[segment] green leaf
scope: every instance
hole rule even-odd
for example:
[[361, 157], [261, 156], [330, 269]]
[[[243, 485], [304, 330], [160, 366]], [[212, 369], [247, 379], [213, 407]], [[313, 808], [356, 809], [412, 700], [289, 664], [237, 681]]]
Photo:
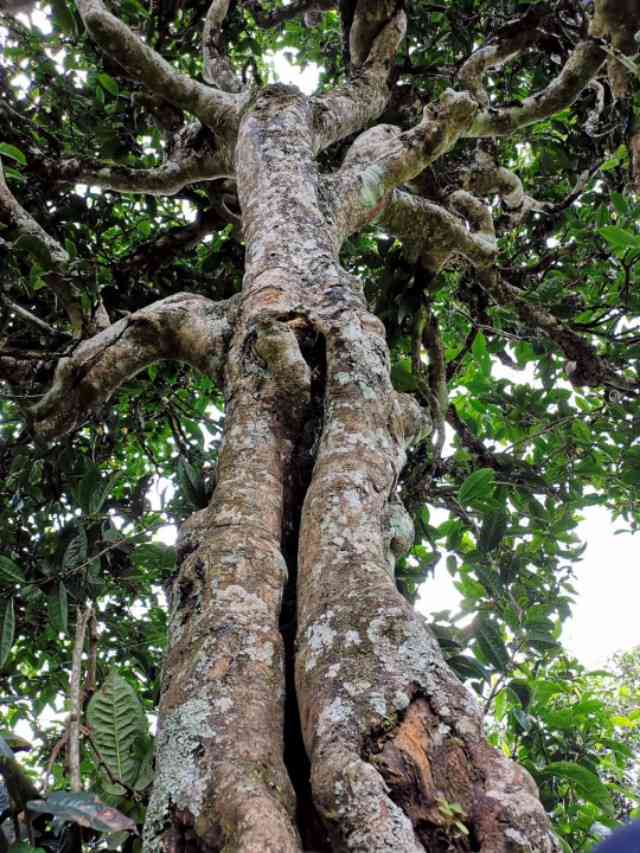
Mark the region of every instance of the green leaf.
[[495, 485], [495, 473], [493, 469], [489, 468], [484, 468], [476, 471], [465, 480], [459, 490], [458, 497], [460, 503], [465, 504], [473, 503], [490, 498], [493, 493]]
[[478, 541], [478, 549], [483, 553], [489, 553], [497, 548], [504, 537], [507, 529], [508, 516], [506, 512], [502, 507], [487, 514], [484, 518]]
[[568, 761], [559, 761], [548, 764], [541, 773], [546, 776], [551, 776], [573, 782], [579, 793], [591, 802], [609, 812], [613, 811], [613, 806], [610, 794], [606, 786], [596, 774], [583, 765]]
[[625, 251], [628, 249], [640, 250], [640, 236], [617, 226], [606, 226], [599, 229], [599, 232], [614, 249], [621, 251]]
[[207, 503], [207, 499], [205, 485], [202, 476], [201, 471], [193, 466], [185, 457], [181, 456], [178, 461], [177, 468], [177, 474], [182, 493], [196, 510], [206, 507]]
[[67, 6], [65, 0], [51, 0], [51, 5], [54, 12], [55, 19], [59, 26], [62, 32], [74, 38], [78, 35], [75, 18]]
[[76, 568], [87, 560], [88, 548], [87, 534], [83, 527], [79, 527], [78, 532], [69, 542], [65, 551], [63, 559], [63, 568], [67, 570]]
[[500, 630], [497, 624], [489, 618], [485, 617], [480, 619], [475, 632], [476, 640], [481, 651], [485, 658], [497, 669], [501, 671], [506, 670], [510, 662], [510, 656], [502, 638]]
[[116, 780], [129, 787], [133, 787], [139, 778], [144, 757], [143, 744], [148, 727], [141, 703], [133, 687], [117, 671], [112, 670], [102, 686], [91, 699], [87, 709], [87, 719], [91, 727], [96, 744], [107, 766]]
[[117, 82], [109, 75], [105, 73], [102, 73], [97, 76], [97, 79], [101, 86], [110, 94], [115, 97], [117, 97], [119, 93], [119, 87]]
[[48, 270], [52, 267], [53, 263], [49, 249], [45, 242], [34, 235], [30, 234], [22, 234], [13, 242], [13, 248], [16, 252], [28, 254], [33, 256], [44, 270]]
[[0, 581], [23, 583], [25, 579], [22, 571], [18, 565], [14, 561], [7, 557], [0, 555]]
[[483, 681], [488, 678], [488, 673], [478, 661], [465, 655], [454, 655], [446, 659], [447, 663], [456, 673], [462, 680], [473, 679]]
[[49, 814], [62, 819], [72, 821], [84, 827], [88, 827], [103, 832], [128, 830], [133, 833], [138, 833], [135, 823], [116, 809], [103, 803], [96, 795], [90, 792], [55, 792], [45, 800], [31, 800], [27, 804], [30, 811]]
[[27, 165], [27, 161], [26, 157], [22, 151], [16, 147], [7, 143], [0, 143], [0, 155], [7, 157], [23, 165]]
[[0, 629], [0, 669], [2, 669], [7, 661], [13, 645], [15, 633], [15, 621], [14, 600], [12, 596], [7, 602], [4, 609], [2, 621], [2, 625]]
[[60, 581], [56, 591], [48, 595], [47, 599], [48, 603], [48, 608], [49, 620], [54, 630], [58, 633], [62, 633], [66, 635], [68, 632], [68, 599], [67, 590], [64, 583]]

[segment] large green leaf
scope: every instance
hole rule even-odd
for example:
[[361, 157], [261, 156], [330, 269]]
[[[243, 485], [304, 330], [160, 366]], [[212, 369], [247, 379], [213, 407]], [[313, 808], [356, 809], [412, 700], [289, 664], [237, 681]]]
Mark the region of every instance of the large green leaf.
[[541, 773], [545, 776], [551, 776], [565, 780], [570, 781], [585, 798], [607, 811], [612, 811], [613, 806], [610, 793], [606, 786], [595, 773], [583, 766], [574, 762], [566, 761], [560, 761], [547, 764]]
[[495, 481], [495, 473], [493, 469], [489, 468], [484, 468], [476, 471], [465, 480], [458, 491], [458, 499], [462, 505], [481, 502], [490, 498], [493, 494]]
[[143, 758], [143, 742], [148, 730], [148, 726], [141, 703], [133, 687], [116, 670], [112, 670], [101, 687], [92, 698], [87, 709], [87, 719], [97, 746], [113, 777], [128, 787], [133, 787], [139, 777]]
[[508, 668], [510, 661], [510, 656], [501, 635], [500, 629], [496, 622], [488, 617], [482, 617], [478, 621], [475, 633], [476, 640], [481, 651], [485, 658], [499, 670], [504, 671]]
[[13, 645], [15, 633], [15, 622], [14, 599], [13, 596], [6, 601], [2, 615], [2, 621], [0, 629], [0, 669], [6, 664]]
[[24, 581], [24, 575], [20, 567], [12, 560], [6, 556], [0, 555], [0, 581], [23, 583]]

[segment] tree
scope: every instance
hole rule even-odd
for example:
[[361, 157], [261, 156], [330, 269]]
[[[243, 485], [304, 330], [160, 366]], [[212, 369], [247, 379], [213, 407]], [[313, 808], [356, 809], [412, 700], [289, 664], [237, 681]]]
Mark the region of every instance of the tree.
[[[545, 756], [542, 739], [510, 745], [527, 770], [484, 740], [481, 710], [461, 677], [490, 703], [511, 701], [511, 720], [526, 731], [532, 689], [559, 657], [558, 636], [572, 597], [570, 560], [580, 557], [573, 532], [581, 508], [601, 502], [635, 529], [638, 516], [638, 354], [635, 190], [640, 180], [640, 134], [633, 125], [639, 8], [634, 0], [546, 3], [341, 2], [142, 4], [55, 0], [48, 39], [6, 5], [1, 200], [4, 323], [0, 375], [7, 388], [2, 405], [4, 490], [2, 663], [13, 706], [7, 720], [36, 719], [44, 704], [67, 692], [71, 714], [50, 762], [59, 788], [66, 784], [56, 757], [64, 746], [73, 799], [13, 795], [14, 810], [64, 815], [98, 831], [131, 828], [82, 795], [83, 775], [136, 822], [149, 784], [151, 749], [142, 709], [153, 704], [164, 623], [159, 586], [163, 582], [170, 602], [152, 790], [143, 831], [145, 851], [554, 851], [560, 848], [535, 784], [559, 776], [614, 824], [597, 772]], [[430, 628], [410, 603], [444, 551], [473, 620], [459, 624], [446, 613]], [[269, 51], [286, 49], [323, 69], [318, 94], [267, 81]], [[182, 521], [176, 555], [151, 537], [167, 518]], [[154, 512], [147, 502], [155, 474], [179, 486]], [[537, 385], [492, 376], [497, 361], [516, 371], [535, 365]], [[547, 810], [559, 809], [565, 791], [548, 784]], [[446, 507], [450, 519], [435, 525], [427, 506]], [[67, 639], [70, 603], [77, 606], [73, 641]], [[53, 831], [41, 822], [34, 831], [44, 845]], [[135, 850], [135, 837], [110, 842]], [[81, 650], [89, 643], [84, 684]]]

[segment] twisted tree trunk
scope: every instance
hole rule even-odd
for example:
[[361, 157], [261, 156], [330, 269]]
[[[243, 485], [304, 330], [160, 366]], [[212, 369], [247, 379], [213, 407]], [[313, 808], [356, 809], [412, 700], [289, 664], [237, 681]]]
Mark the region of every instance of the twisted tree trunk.
[[216, 491], [210, 506], [185, 523], [179, 546], [180, 570], [172, 590], [170, 648], [164, 671], [155, 785], [145, 833], [145, 851], [298, 851], [302, 849], [371, 851], [518, 850], [554, 851], [557, 847], [529, 776], [483, 743], [479, 713], [470, 694], [449, 671], [427, 626], [395, 590], [393, 561], [412, 546], [413, 528], [396, 491], [406, 447], [429, 434], [430, 426], [411, 397], [395, 393], [389, 378], [389, 355], [381, 322], [367, 311], [360, 283], [340, 268], [337, 199], [324, 193], [314, 159], [313, 117], [309, 101], [293, 88], [273, 86], [262, 91], [240, 124], [235, 164], [248, 254], [241, 306], [225, 366], [226, 420]]
[[[379, 853], [461, 851], [550, 853], [559, 849], [529, 776], [484, 742], [476, 702], [446, 666], [432, 633], [394, 588], [394, 562], [412, 546], [413, 528], [396, 488], [407, 448], [436, 430], [441, 443], [447, 388], [432, 388], [431, 422], [412, 398], [395, 392], [390, 382], [388, 350], [381, 321], [368, 312], [361, 284], [340, 267], [341, 241], [378, 217], [434, 275], [454, 252], [481, 270], [492, 264], [497, 249], [490, 207], [468, 191], [499, 192], [514, 211], [535, 206], [517, 176], [484, 157], [464, 168], [462, 186], [442, 205], [405, 188], [460, 139], [504, 136], [569, 106], [606, 62], [605, 35], [624, 51], [640, 25], [635, 0], [599, 0], [593, 33], [584, 34], [547, 88], [510, 106], [495, 108], [482, 77], [528, 47], [531, 40], [509, 27], [459, 69], [464, 91], [446, 90], [409, 131], [375, 123], [388, 104], [390, 69], [407, 24], [401, 3], [368, 0], [340, 4], [352, 71], [345, 84], [311, 99], [290, 86], [268, 86], [255, 95], [239, 87], [224, 53], [220, 28], [230, 3], [211, 0], [202, 58], [209, 86], [178, 72], [98, 0], [76, 0], [85, 25], [94, 41], [151, 94], [196, 117], [167, 163], [155, 169], [132, 169], [74, 158], [42, 164], [62, 181], [85, 179], [122, 192], [176, 193], [185, 184], [235, 176], [247, 259], [242, 294], [223, 303], [178, 293], [111, 324], [101, 304], [88, 314], [77, 291], [65, 283], [70, 257], [15, 199], [0, 170], [0, 212], [9, 225], [51, 260], [52, 279], [81, 343], [58, 363], [50, 390], [30, 411], [34, 432], [49, 438], [74, 429], [124, 382], [155, 359], [180, 359], [225, 384], [226, 414], [216, 489], [209, 507], [186, 521], [179, 540], [179, 571], [172, 585], [169, 648], [163, 676], [154, 789], [145, 827], [145, 853], [344, 851]], [[586, 341], [512, 286], [486, 272], [486, 286], [559, 346], [584, 384], [598, 384], [613, 374]], [[361, 130], [336, 173], [319, 175], [316, 154]], [[0, 358], [0, 376], [22, 381], [50, 372], [48, 363], [22, 363], [11, 355]]]

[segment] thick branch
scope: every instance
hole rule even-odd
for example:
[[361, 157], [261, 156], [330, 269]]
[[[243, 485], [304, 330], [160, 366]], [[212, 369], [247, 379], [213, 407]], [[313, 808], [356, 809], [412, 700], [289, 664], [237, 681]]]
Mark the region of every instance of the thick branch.
[[212, 0], [205, 19], [202, 40], [203, 64], [203, 76], [206, 82], [216, 86], [223, 91], [230, 92], [239, 92], [243, 87], [225, 54], [222, 25], [230, 7], [230, 0]]
[[381, 30], [375, 39], [366, 60], [350, 82], [327, 93], [311, 99], [314, 115], [314, 148], [319, 151], [366, 126], [382, 113], [388, 101], [390, 92], [388, 82], [391, 65], [397, 49], [405, 34], [407, 21], [404, 11], [398, 11]]
[[349, 45], [349, 54], [352, 67], [357, 68], [364, 64], [375, 41], [385, 24], [393, 15], [398, 5], [397, 0], [356, 0], [353, 16], [348, 29]]
[[600, 42], [593, 39], [586, 39], [578, 44], [557, 77], [543, 90], [525, 99], [519, 105], [497, 109], [489, 107], [479, 113], [464, 135], [468, 137], [491, 137], [507, 135], [522, 127], [543, 119], [566, 108], [574, 102], [603, 64], [606, 55]]
[[532, 210], [541, 212], [552, 206], [547, 202], [540, 202], [525, 193], [521, 179], [513, 172], [497, 164], [489, 154], [481, 150], [476, 153], [475, 161], [464, 176], [464, 186], [473, 193], [485, 196], [495, 193], [501, 196], [510, 214], [512, 222], [516, 224], [521, 221], [528, 212]]
[[134, 79], [142, 83], [150, 90], [176, 106], [192, 113], [200, 119], [209, 128], [233, 128], [237, 122], [241, 101], [239, 97], [207, 86], [175, 70], [167, 61], [151, 48], [127, 26], [107, 10], [101, 0], [77, 0], [77, 6], [87, 29], [98, 45]]
[[113, 164], [107, 164], [100, 160], [75, 158], [60, 160], [44, 159], [37, 164], [38, 172], [46, 175], [51, 179], [66, 183], [80, 182], [119, 192], [139, 193], [160, 196], [168, 196], [176, 194], [186, 185], [200, 181], [210, 181], [229, 175], [230, 169], [222, 153], [207, 150], [199, 152], [191, 152], [181, 157], [170, 160], [158, 167], [149, 169], [136, 169]]
[[367, 222], [378, 216], [388, 199], [390, 191], [421, 173], [430, 163], [450, 150], [471, 124], [478, 109], [477, 102], [466, 93], [457, 93], [448, 88], [437, 103], [426, 108], [421, 122], [409, 131], [402, 133], [392, 125], [381, 125], [373, 128], [358, 137], [347, 154], [336, 180], [337, 216], [340, 228], [345, 235], [359, 229]]
[[169, 359], [187, 362], [219, 382], [236, 306], [236, 299], [216, 303], [194, 294], [176, 294], [128, 316], [79, 346], [72, 355], [59, 361], [51, 389], [30, 412], [36, 434], [48, 438], [68, 433], [80, 426], [90, 412], [109, 398], [121, 384], [155, 361]]
[[[640, 28], [640, 5], [634, 0], [596, 0], [594, 15], [591, 27], [591, 34], [599, 38], [610, 39], [613, 50], [607, 58], [608, 74], [614, 95], [618, 98], [627, 96], [629, 87], [629, 74], [624, 64], [624, 55], [632, 55], [636, 53], [638, 48], [634, 38], [636, 33]], [[616, 51], [620, 53], [622, 61], [615, 56]]]
[[497, 250], [492, 223], [481, 217], [477, 201], [463, 191], [458, 191], [450, 197], [451, 204], [465, 216], [475, 230], [468, 230], [464, 220], [432, 202], [399, 190], [395, 190], [380, 219], [381, 224], [397, 237], [410, 244], [421, 257], [427, 269], [437, 273], [452, 255], [461, 255], [476, 267], [486, 267], [494, 262]]

